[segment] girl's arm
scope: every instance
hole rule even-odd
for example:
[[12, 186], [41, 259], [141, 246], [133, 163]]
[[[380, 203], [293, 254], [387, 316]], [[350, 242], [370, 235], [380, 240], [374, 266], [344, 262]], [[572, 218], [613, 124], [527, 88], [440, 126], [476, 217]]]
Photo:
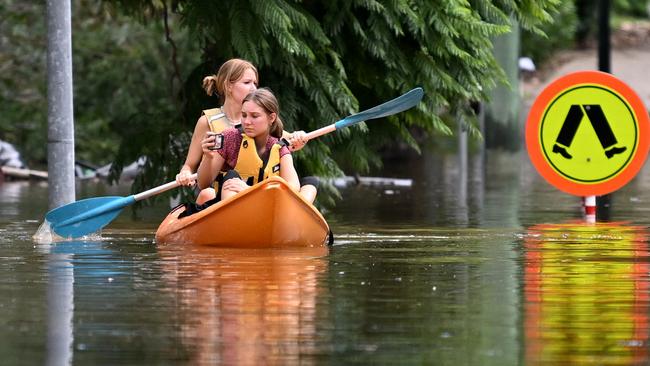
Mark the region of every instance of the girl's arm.
[[203, 155], [201, 144], [201, 142], [209, 128], [207, 118], [204, 114], [197, 121], [192, 137], [185, 162], [176, 177], [176, 181], [183, 185], [193, 185], [195, 181], [189, 180], [189, 176], [194, 173], [199, 165]]
[[287, 154], [282, 156], [280, 160], [280, 175], [289, 185], [294, 191], [298, 192], [300, 189], [300, 184], [298, 176], [293, 164], [293, 162], [291, 154]]

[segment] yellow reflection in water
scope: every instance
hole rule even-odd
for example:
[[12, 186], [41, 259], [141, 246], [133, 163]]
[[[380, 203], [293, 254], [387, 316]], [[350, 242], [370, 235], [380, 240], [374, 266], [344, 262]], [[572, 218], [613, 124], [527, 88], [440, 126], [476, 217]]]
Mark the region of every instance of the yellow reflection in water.
[[623, 223], [605, 223], [589, 224], [577, 222], [573, 223], [539, 225], [529, 228], [525, 243], [524, 306], [525, 359], [527, 364], [619, 364], [624, 365], [648, 362], [648, 256], [647, 233], [645, 228], [627, 225]]
[[167, 245], [158, 247], [164, 266], [164, 277], [176, 299], [182, 341], [188, 351], [189, 364], [281, 365], [292, 364], [308, 364], [312, 361], [306, 355], [316, 355], [316, 303], [319, 291], [318, 281], [327, 269], [326, 255], [328, 251], [327, 247], [281, 250], [263, 250]]

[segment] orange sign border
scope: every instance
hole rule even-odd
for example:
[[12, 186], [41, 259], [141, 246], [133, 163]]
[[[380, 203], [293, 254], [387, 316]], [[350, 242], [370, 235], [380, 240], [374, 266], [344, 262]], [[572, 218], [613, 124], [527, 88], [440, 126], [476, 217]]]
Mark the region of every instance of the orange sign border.
[[[645, 106], [635, 91], [619, 79], [610, 74], [598, 71], [589, 70], [570, 73], [555, 80], [545, 88], [535, 100], [527, 119], [525, 137], [528, 154], [531, 161], [536, 169], [550, 184], [567, 193], [580, 196], [604, 195], [615, 191], [629, 182], [639, 171], [644, 165], [650, 143], [650, 119]], [[632, 108], [636, 115], [638, 127], [638, 148], [627, 167], [613, 178], [601, 183], [591, 184], [580, 183], [569, 180], [555, 171], [545, 159], [539, 142], [540, 126], [544, 112], [550, 103], [561, 93], [572, 87], [585, 84], [601, 85], [612, 89], [621, 95]]]

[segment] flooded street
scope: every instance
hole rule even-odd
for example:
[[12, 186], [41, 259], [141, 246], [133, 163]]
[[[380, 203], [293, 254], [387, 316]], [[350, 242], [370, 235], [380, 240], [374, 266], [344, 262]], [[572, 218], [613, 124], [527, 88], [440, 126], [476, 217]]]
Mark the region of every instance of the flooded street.
[[[560, 193], [540, 178], [524, 153], [489, 152], [487, 157], [470, 157], [466, 183], [461, 180], [456, 155], [428, 154], [408, 164], [386, 161], [388, 176], [413, 179], [412, 186], [351, 186], [344, 189], [338, 206], [323, 211], [335, 236], [334, 247], [284, 250], [243, 250], [155, 244], [153, 235], [167, 208], [146, 208], [135, 220], [128, 208], [94, 240], [42, 245], [31, 240], [47, 211], [47, 185], [14, 181], [0, 184], [0, 350], [6, 365], [65, 364], [85, 365], [148, 364], [219, 364], [252, 365], [329, 364], [552, 365], [569, 364], [628, 365], [649, 363], [650, 307], [650, 255], [648, 245], [650, 214], [650, 172], [644, 167], [637, 178], [613, 196], [610, 220], [591, 225], [583, 222], [579, 198]], [[84, 182], [76, 198], [129, 193], [123, 188], [105, 188]]]

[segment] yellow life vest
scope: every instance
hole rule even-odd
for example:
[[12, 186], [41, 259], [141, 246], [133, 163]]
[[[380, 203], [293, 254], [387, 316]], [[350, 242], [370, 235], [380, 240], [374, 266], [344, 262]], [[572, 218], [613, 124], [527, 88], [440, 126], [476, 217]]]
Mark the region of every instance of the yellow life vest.
[[[205, 115], [207, 119], [208, 125], [211, 132], [219, 133], [223, 132], [226, 128], [234, 127], [228, 119], [224, 113], [221, 108], [214, 108], [210, 109], [203, 110], [203, 115]], [[213, 188], [214, 188], [216, 192], [219, 192], [219, 187], [225, 173], [226, 172], [221, 171], [217, 176], [213, 184]]]
[[233, 127], [223, 111], [219, 108], [213, 108], [211, 109], [203, 110], [203, 115], [205, 115], [207, 119], [209, 128], [211, 132], [219, 133], [228, 128]]
[[279, 143], [275, 143], [272, 147], [269, 153], [268, 160], [264, 162], [258, 155], [254, 139], [247, 136], [246, 134], [242, 133], [242, 140], [238, 154], [237, 162], [234, 170], [236, 170], [244, 181], [249, 185], [255, 184], [271, 176], [278, 176], [280, 173], [280, 149], [284, 146]]

